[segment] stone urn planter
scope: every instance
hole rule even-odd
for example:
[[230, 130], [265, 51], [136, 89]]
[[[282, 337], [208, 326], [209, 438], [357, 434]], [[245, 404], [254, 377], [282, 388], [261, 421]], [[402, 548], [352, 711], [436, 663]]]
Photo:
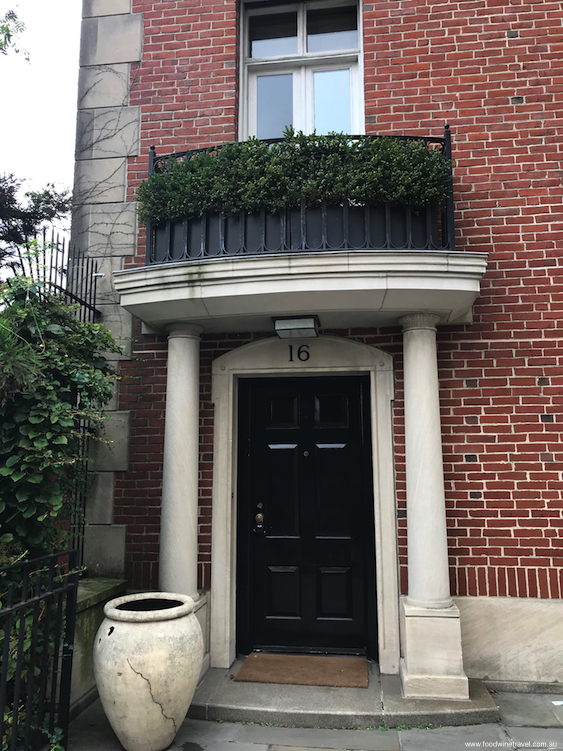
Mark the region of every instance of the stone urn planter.
[[190, 597], [173, 593], [151, 592], [124, 596], [110, 601], [104, 607], [105, 618], [97, 633], [94, 649], [94, 671], [101, 702], [111, 725], [123, 747], [128, 751], [161, 751], [171, 744], [188, 711], [201, 670], [203, 655], [203, 639], [200, 625], [193, 611], [194, 603]]

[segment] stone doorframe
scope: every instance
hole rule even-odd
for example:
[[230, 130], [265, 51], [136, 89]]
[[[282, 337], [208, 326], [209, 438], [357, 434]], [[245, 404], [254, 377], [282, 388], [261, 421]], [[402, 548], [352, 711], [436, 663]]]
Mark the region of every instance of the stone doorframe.
[[400, 656], [397, 527], [392, 439], [393, 362], [389, 354], [364, 344], [334, 336], [322, 336], [317, 338], [286, 340], [268, 338], [242, 346], [220, 357], [212, 365], [212, 400], [215, 406], [213, 491], [212, 500], [212, 553], [210, 658], [212, 667], [229, 668], [236, 656], [237, 466], [237, 421], [238, 379], [263, 376], [349, 375], [370, 374], [370, 385], [376, 568], [376, 595], [380, 670], [384, 673], [398, 674]]

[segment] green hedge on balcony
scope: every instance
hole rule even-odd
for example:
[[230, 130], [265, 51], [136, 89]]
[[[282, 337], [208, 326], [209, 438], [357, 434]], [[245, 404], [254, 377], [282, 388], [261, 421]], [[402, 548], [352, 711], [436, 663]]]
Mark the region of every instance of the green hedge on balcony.
[[298, 207], [303, 198], [307, 207], [316, 207], [324, 200], [329, 205], [338, 205], [348, 202], [355, 205], [380, 205], [386, 203], [418, 207], [443, 204], [447, 198], [451, 180], [451, 162], [443, 157], [437, 148], [430, 148], [422, 141], [377, 136], [353, 139], [343, 134], [331, 134], [326, 136], [308, 135], [288, 131], [282, 142], [269, 144], [253, 138], [245, 142], [225, 143], [220, 147], [194, 152], [186, 162], [171, 158], [138, 187], [137, 195], [140, 221], [156, 223], [200, 216], [205, 212], [222, 212], [230, 216], [241, 211], [252, 213], [263, 208], [273, 213], [285, 207]]

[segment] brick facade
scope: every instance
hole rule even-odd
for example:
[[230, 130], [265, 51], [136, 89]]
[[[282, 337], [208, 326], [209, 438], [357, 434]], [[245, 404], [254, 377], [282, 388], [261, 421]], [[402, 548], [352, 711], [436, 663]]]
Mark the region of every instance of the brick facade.
[[[446, 2], [392, 0], [363, 5], [366, 132], [439, 135], [446, 120], [453, 132], [457, 249], [489, 253], [489, 265], [471, 325], [439, 328], [439, 370], [452, 594], [554, 598], [563, 597], [563, 528], [561, 414], [563, 300], [561, 263], [558, 251], [563, 239], [562, 130], [563, 75], [561, 65], [563, 12], [560, 3], [477, 0]], [[131, 104], [141, 106], [141, 156], [128, 159], [129, 199], [147, 172], [148, 146], [155, 144], [159, 154], [235, 139], [237, 130], [237, 16], [235, 3], [133, 0], [133, 12], [143, 13], [145, 28], [143, 63], [132, 65]], [[136, 587], [157, 585], [158, 529], [166, 376], [166, 339], [137, 334], [136, 359], [124, 365], [119, 408], [133, 410], [131, 471], [118, 476], [115, 521], [127, 525], [127, 572]], [[211, 364], [213, 358], [264, 334], [203, 336], [201, 352], [200, 585], [210, 587], [213, 408], [210, 402]], [[394, 440], [402, 589], [406, 590], [406, 528], [401, 356], [403, 339], [398, 329], [331, 332], [379, 347], [395, 356]], [[144, 242], [140, 233], [138, 254], [130, 263], [144, 264]]]

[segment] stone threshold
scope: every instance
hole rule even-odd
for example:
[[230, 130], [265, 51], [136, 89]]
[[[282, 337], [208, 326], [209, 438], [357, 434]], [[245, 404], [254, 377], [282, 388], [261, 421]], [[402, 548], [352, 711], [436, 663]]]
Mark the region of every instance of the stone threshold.
[[269, 723], [285, 727], [340, 729], [359, 729], [406, 726], [416, 728], [425, 724], [436, 726], [456, 726], [498, 722], [500, 718], [498, 709], [482, 681], [470, 680], [470, 697], [468, 701], [417, 699], [403, 699], [399, 676], [380, 675], [377, 664], [371, 663], [368, 689], [319, 687], [237, 682], [232, 680], [242, 665], [244, 660], [236, 660], [229, 670], [213, 668], [209, 670], [197, 688], [188, 716], [193, 719], [249, 723]]

